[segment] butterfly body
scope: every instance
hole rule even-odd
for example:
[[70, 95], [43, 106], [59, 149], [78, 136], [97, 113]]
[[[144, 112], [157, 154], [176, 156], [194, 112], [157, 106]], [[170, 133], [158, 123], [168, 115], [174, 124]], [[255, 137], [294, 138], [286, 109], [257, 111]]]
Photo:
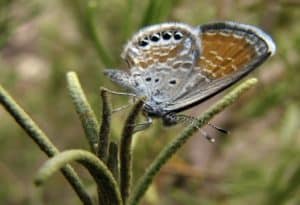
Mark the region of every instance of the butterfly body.
[[164, 124], [171, 125], [177, 123], [176, 113], [180, 112], [200, 103], [228, 87], [246, 75], [263, 62], [271, 55], [275, 53], [275, 44], [269, 36], [259, 29], [253, 26], [229, 22], [220, 22], [194, 27], [180, 23], [167, 23], [146, 27], [133, 36], [133, 38], [127, 43], [121, 56], [127, 63], [130, 69], [129, 73], [120, 70], [112, 69], [106, 70], [105, 73], [111, 80], [128, 89], [138, 97], [145, 97], [144, 108], [144, 113], [151, 117], [159, 117], [163, 119]]

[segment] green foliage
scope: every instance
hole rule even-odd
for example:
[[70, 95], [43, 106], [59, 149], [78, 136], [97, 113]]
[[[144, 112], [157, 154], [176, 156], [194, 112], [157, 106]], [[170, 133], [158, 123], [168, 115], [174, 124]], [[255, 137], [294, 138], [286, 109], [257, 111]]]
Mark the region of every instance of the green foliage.
[[[101, 90], [103, 101], [104, 114], [102, 120], [102, 124], [99, 135], [96, 134], [99, 127], [92, 110], [84, 94], [78, 79], [74, 71], [67, 73], [67, 79], [70, 95], [72, 99], [90, 145], [91, 152], [80, 150], [70, 150], [60, 153], [45, 134], [22, 109], [2, 87], [0, 87], [0, 101], [2, 106], [13, 116], [16, 121], [34, 141], [51, 159], [47, 161], [39, 171], [35, 181], [36, 185], [41, 185], [55, 172], [61, 170], [81, 200], [83, 204], [88, 205], [94, 204], [84, 188], [75, 171], [68, 164], [73, 161], [77, 161], [86, 167], [96, 182], [98, 191], [98, 205], [118, 205], [127, 204], [128, 197], [131, 196], [130, 192], [132, 172], [132, 136], [134, 132], [135, 122], [143, 105], [143, 99], [139, 100], [134, 107], [125, 122], [121, 139], [119, 156], [120, 164], [120, 170], [116, 172], [118, 159], [117, 161], [117, 147], [113, 148], [114, 142], [110, 148], [110, 160], [106, 162], [106, 158], [102, 155], [98, 156], [99, 153], [104, 153], [99, 146], [103, 145], [106, 151], [108, 143], [102, 143], [105, 141], [109, 142], [108, 135], [111, 125], [108, 125], [104, 130], [104, 126], [111, 123], [108, 119], [111, 115], [106, 92], [110, 92], [104, 89]], [[182, 133], [179, 137], [175, 138], [173, 142], [169, 143], [145, 173], [137, 185], [135, 190], [128, 204], [133, 205], [138, 204], [140, 200], [152, 182], [154, 177], [162, 167], [186, 141], [194, 133], [200, 128], [209, 122], [210, 119], [236, 100], [240, 95], [256, 83], [257, 79], [250, 79], [238, 87], [213, 106]], [[119, 172], [120, 174], [120, 188], [117, 184]], [[97, 140], [98, 136], [103, 139]], [[103, 141], [96, 145], [95, 143]]]
[[[196, 25], [211, 21], [227, 19], [262, 26], [273, 36], [277, 46], [277, 54], [256, 72], [260, 82], [257, 90], [250, 92], [223, 115], [224, 119], [215, 123], [228, 127], [230, 134], [225, 140], [219, 140], [212, 149], [197, 137], [193, 138], [175, 158], [185, 165], [189, 165], [188, 171], [177, 170], [178, 162], [170, 161], [157, 177], [150, 192], [146, 192], [142, 204], [280, 204], [296, 205], [300, 203], [299, 157], [299, 143], [300, 62], [298, 57], [300, 52], [299, 3], [292, 1], [233, 1], [151, 0], [145, 1], [129, 0], [125, 1], [115, 0], [109, 1], [91, 0], [85, 1], [75, 0], [53, 1], [31, 0], [1, 0], [0, 5], [0, 81], [30, 113], [30, 115], [48, 135], [49, 139], [54, 142], [60, 150], [75, 148], [87, 149], [93, 145], [103, 143], [100, 147], [96, 145], [94, 151], [107, 165], [115, 179], [119, 183], [119, 168], [118, 145], [127, 111], [116, 113], [111, 117], [113, 124], [104, 136], [110, 136], [110, 140], [98, 141], [92, 136], [99, 135], [97, 118], [106, 106], [99, 103], [99, 87], [104, 86], [114, 90], [118, 89], [103, 76], [101, 69], [113, 67], [122, 69], [126, 68], [119, 56], [123, 46], [133, 33], [145, 25], [168, 21], [178, 21]], [[23, 136], [25, 132], [12, 122], [10, 117], [0, 108], [0, 204], [41, 204], [45, 197], [44, 204], [81, 204], [62, 178], [52, 178], [43, 189], [37, 190], [31, 183], [36, 174], [37, 165], [45, 161], [45, 157]], [[157, 154], [183, 127], [165, 129], [159, 121], [146, 131], [135, 135], [132, 140], [133, 167], [132, 184], [133, 188]], [[82, 130], [80, 124], [85, 125], [84, 117], [78, 119], [74, 110], [70, 109], [70, 99], [66, 98], [67, 92], [64, 75], [69, 70], [74, 70], [80, 75], [90, 107], [94, 109], [91, 127]], [[76, 170], [81, 177], [80, 183], [73, 183], [72, 187], [86, 204], [93, 203], [98, 191], [86, 172], [75, 165]], [[111, 101], [114, 108], [127, 103], [127, 99], [113, 96]], [[62, 172], [71, 181], [78, 176], [70, 167]], [[196, 166], [202, 180], [196, 181], [192, 170]], [[46, 150], [41, 147], [50, 156], [54, 155]], [[84, 140], [83, 135], [90, 140]]]

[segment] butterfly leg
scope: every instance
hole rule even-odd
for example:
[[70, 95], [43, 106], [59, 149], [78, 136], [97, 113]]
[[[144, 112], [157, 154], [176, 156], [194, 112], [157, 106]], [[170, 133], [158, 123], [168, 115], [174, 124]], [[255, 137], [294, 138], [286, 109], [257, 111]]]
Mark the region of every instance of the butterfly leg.
[[112, 113], [115, 113], [126, 109], [132, 105], [132, 103], [129, 103], [129, 104], [121, 106], [117, 108], [114, 108], [112, 111]]
[[116, 108], [112, 110], [112, 113], [115, 113], [123, 110], [128, 108], [129, 107], [136, 101], [136, 97], [137, 97], [136, 95], [132, 93], [120, 92], [115, 91], [102, 87], [99, 89], [104, 90], [109, 93], [111, 94], [118, 95], [123, 95], [131, 97], [130, 101], [129, 99], [129, 104]]
[[102, 90], [104, 90], [109, 93], [111, 94], [118, 95], [122, 95], [134, 97], [135, 97], [136, 99], [137, 95], [133, 93], [123, 92], [114, 91], [104, 87], [99, 88]]
[[146, 116], [146, 120], [147, 121], [137, 124], [132, 125], [134, 126], [134, 133], [145, 130], [145, 129], [149, 128], [153, 121], [151, 117], [150, 116]]

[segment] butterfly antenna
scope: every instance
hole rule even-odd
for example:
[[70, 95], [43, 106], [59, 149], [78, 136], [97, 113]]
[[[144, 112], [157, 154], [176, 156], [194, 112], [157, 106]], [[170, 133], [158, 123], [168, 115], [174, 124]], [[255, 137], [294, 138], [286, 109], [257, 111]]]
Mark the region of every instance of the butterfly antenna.
[[227, 135], [229, 134], [229, 131], [223, 128], [218, 127], [210, 123], [208, 123], [208, 125], [220, 132]]
[[[177, 115], [177, 117], [178, 121], [188, 125], [190, 124], [194, 124], [196, 119], [195, 117], [183, 115]], [[216, 139], [215, 141], [215, 138], [211, 137], [208, 133], [200, 129], [200, 132], [202, 136], [210, 142], [213, 143], [215, 143]]]
[[200, 130], [201, 135], [206, 138], [209, 142], [214, 143], [215, 143], [216, 139], [215, 141], [215, 138], [211, 137], [208, 133], [202, 130]]

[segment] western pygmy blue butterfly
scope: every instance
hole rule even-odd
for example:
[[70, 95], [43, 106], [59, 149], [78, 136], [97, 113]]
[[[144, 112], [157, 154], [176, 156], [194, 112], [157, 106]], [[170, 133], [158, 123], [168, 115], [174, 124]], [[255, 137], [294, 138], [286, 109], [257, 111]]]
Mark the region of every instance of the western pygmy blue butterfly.
[[215, 95], [238, 81], [261, 64], [270, 56], [274, 54], [276, 49], [274, 42], [268, 35], [258, 28], [253, 26], [231, 22], [218, 22], [194, 27], [181, 23], [166, 23], [150, 26], [143, 29], [136, 33], [123, 50], [122, 57], [127, 63], [130, 69], [129, 73], [120, 70], [110, 69], [104, 72], [111, 80], [128, 89], [137, 97], [145, 97], [143, 109], [151, 124], [151, 117], [161, 117], [165, 125], [172, 125], [177, 123], [181, 120], [176, 113], [183, 111], [196, 105]]

